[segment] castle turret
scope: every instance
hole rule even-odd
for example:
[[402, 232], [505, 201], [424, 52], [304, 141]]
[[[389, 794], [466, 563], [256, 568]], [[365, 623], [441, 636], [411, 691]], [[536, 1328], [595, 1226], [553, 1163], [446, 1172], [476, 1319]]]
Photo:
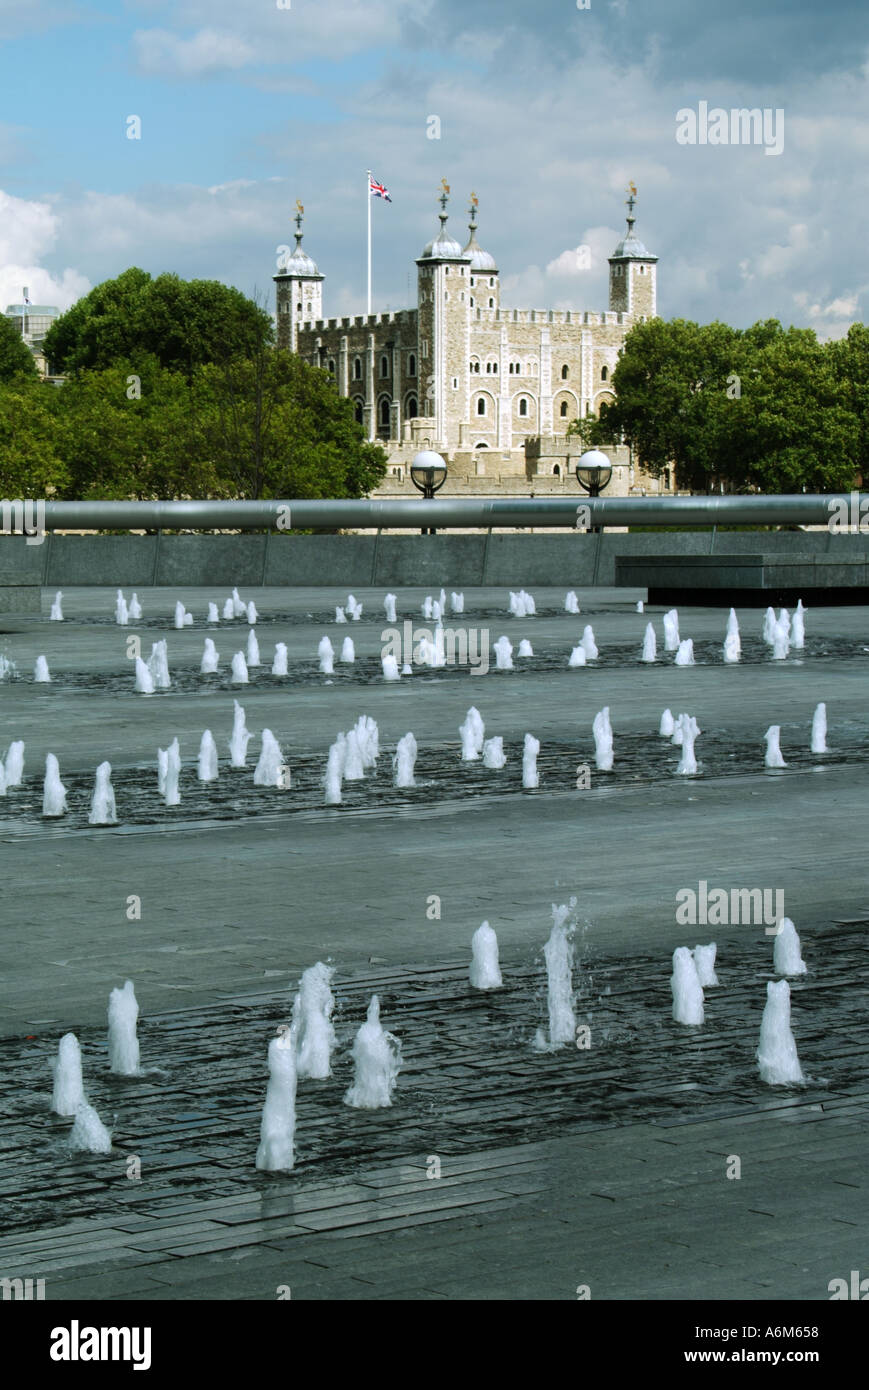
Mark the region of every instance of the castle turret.
[[303, 324], [310, 325], [313, 321], [322, 319], [322, 283], [324, 279], [316, 264], [302, 249], [302, 226], [304, 207], [297, 201], [295, 248], [291, 251], [287, 245], [279, 248], [279, 271], [273, 278], [276, 284], [277, 347], [297, 351], [298, 328]]
[[656, 266], [658, 258], [650, 254], [642, 242], [634, 233], [635, 220], [633, 213], [636, 200], [636, 187], [631, 183], [629, 199], [625, 202], [629, 210], [626, 233], [609, 259], [610, 275], [609, 308], [614, 311], [630, 313], [638, 318], [654, 317], [657, 313], [656, 300]]
[[469, 274], [470, 258], [446, 230], [449, 187], [444, 179], [441, 194], [440, 232], [426, 247], [416, 263], [418, 267], [418, 309], [420, 368], [420, 387], [425, 403], [424, 414], [435, 418], [435, 447], [449, 447], [447, 419], [467, 419], [468, 406], [469, 306]]
[[493, 256], [482, 248], [477, 241], [476, 236], [478, 201], [476, 195], [472, 193], [469, 225], [470, 238], [464, 249], [464, 255], [470, 258], [469, 278], [470, 282], [469, 295], [471, 308], [500, 308], [500, 285], [498, 268]]

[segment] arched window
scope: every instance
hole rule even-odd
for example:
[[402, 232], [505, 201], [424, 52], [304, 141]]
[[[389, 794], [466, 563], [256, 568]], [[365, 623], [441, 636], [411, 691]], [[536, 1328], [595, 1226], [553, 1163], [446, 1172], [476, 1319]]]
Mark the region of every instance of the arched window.
[[470, 307], [474, 307], [475, 303], [474, 296], [470, 297]]
[[518, 412], [520, 416], [527, 416], [528, 412], [528, 403], [527, 398], [522, 397], [519, 401], [519, 410]]
[[561, 472], [560, 465], [556, 463], [553, 468], [553, 476], [560, 476]]
[[300, 301], [297, 305], [297, 312], [301, 313], [303, 307], [301, 302]]
[[486, 413], [486, 402], [484, 397], [480, 397], [477, 402], [477, 414], [483, 417]]
[[472, 276], [470, 279], [470, 283], [471, 287], [475, 287], [475, 277]]
[[604, 365], [601, 370], [601, 380], [606, 381], [608, 377], [608, 369], [606, 365]]
[[360, 357], [356, 356], [353, 363], [353, 380], [362, 380], [362, 362]]
[[380, 432], [385, 433], [388, 437], [390, 426], [390, 403], [389, 398], [385, 397], [380, 400], [378, 411], [379, 415], [379, 424]]
[[494, 308], [494, 300], [491, 296], [488, 302], [488, 307], [490, 308]]
[[567, 380], [569, 376], [569, 369], [568, 364], [563, 364], [561, 368], [561, 380]]
[[408, 398], [407, 403], [406, 414], [407, 418], [415, 418], [418, 414], [418, 404], [415, 395]]
[[387, 355], [382, 355], [380, 361], [380, 376], [383, 378], [388, 377], [389, 373], [389, 363]]
[[563, 419], [567, 416], [568, 412], [568, 405], [567, 401], [562, 401], [560, 407], [560, 415]]
[[364, 403], [362, 398], [354, 398], [354, 413], [356, 422], [362, 425], [364, 416]]
[[408, 374], [411, 378], [416, 376], [416, 358], [415, 354], [410, 354], [408, 361]]
[[336, 368], [335, 360], [330, 357], [328, 364], [328, 369], [330, 374], [334, 375]]
[[492, 287], [494, 286], [494, 277], [490, 277], [489, 282], [489, 286]]

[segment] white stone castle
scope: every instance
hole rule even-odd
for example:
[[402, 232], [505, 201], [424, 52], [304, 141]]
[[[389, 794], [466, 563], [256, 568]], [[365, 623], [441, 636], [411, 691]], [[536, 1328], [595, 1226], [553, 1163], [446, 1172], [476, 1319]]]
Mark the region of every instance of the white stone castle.
[[[499, 271], [494, 257], [477, 242], [477, 198], [472, 194], [468, 243], [463, 247], [447, 231], [448, 186], [443, 182], [439, 232], [418, 257], [417, 307], [385, 314], [336, 319], [323, 318], [323, 276], [302, 247], [302, 208], [296, 215], [295, 247], [276, 273], [277, 343], [332, 374], [341, 395], [349, 397], [369, 439], [381, 441], [389, 456], [388, 478], [381, 492], [412, 491], [407, 475], [413, 453], [429, 446], [444, 455], [450, 468], [447, 492], [509, 492], [511, 479], [527, 494], [529, 478], [541, 479], [541, 492], [564, 487], [581, 448], [577, 437], [565, 438], [571, 420], [599, 411], [602, 403], [613, 399], [609, 381], [630, 327], [656, 314], [656, 256], [650, 254], [634, 232], [635, 188], [631, 184], [626, 233], [609, 258], [609, 308], [601, 313], [506, 308], [501, 305]], [[616, 464], [610, 494], [658, 490], [670, 484], [640, 476], [624, 447], [608, 451]]]

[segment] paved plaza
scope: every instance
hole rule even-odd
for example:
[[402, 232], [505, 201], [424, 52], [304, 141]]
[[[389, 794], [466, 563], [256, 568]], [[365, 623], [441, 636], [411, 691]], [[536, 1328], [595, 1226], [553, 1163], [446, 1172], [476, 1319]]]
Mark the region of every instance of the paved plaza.
[[[536, 617], [510, 617], [507, 589], [465, 589], [465, 615], [448, 621], [512, 640], [514, 670], [420, 669], [395, 684], [382, 680], [383, 590], [358, 590], [362, 620], [336, 626], [337, 589], [252, 589], [262, 661], [246, 687], [230, 684], [230, 659], [247, 644], [247, 622], [205, 623], [208, 601], [224, 604], [223, 590], [141, 590], [141, 622], [115, 626], [113, 589], [65, 590], [63, 624], [34, 617], [0, 618], [0, 652], [15, 668], [0, 685], [0, 748], [25, 740], [25, 782], [0, 797], [4, 873], [0, 1015], [2, 1068], [0, 1277], [45, 1278], [47, 1299], [274, 1299], [285, 1286], [294, 1299], [574, 1299], [586, 1287], [593, 1299], [829, 1299], [828, 1283], [866, 1265], [867, 965], [866, 789], [869, 778], [869, 608], [808, 608], [805, 647], [776, 662], [761, 638], [762, 610], [739, 610], [743, 661], [722, 664], [727, 610], [684, 608], [679, 629], [693, 640], [697, 665], [679, 668], [663, 649], [662, 610], [635, 611], [640, 590], [579, 590], [580, 616], [566, 614], [563, 589], [534, 588]], [[298, 1082], [295, 1171], [268, 1175], [254, 1169], [270, 1037], [288, 1020], [301, 971], [321, 959], [335, 966], [337, 1052], [330, 1080]], [[759, 1082], [755, 1054], [774, 942], [762, 923], [678, 924], [677, 893], [700, 885], [782, 891], [809, 970], [792, 981], [793, 1028], [806, 1085], [772, 1088]], [[588, 1047], [536, 1053], [532, 1039], [547, 1017], [543, 950], [555, 905], [575, 901], [576, 1021], [588, 1027]], [[350, 1048], [372, 992], [405, 1054], [392, 1108], [363, 1112], [342, 1104], [353, 1071]], [[71, 1154], [68, 1121], [51, 1114], [51, 1060], [65, 1031], [80, 1037], [88, 1098], [114, 1133], [110, 1156]], [[716, 940], [720, 987], [708, 990], [702, 1029], [673, 1023], [669, 982], [673, 949]], [[327, 807], [322, 782], [329, 745], [364, 713], [379, 724], [378, 766]], [[109, 1074], [105, 1030], [108, 993], [131, 978], [139, 1001], [143, 1076], [123, 1080]], [[149, 697], [134, 694], [129, 638], [167, 641], [172, 688]], [[505, 988], [484, 994], [469, 987], [470, 936], [485, 918], [497, 932]], [[508, 753], [503, 770], [462, 762], [458, 728], [472, 704]], [[657, 733], [663, 708], [697, 718], [697, 777], [676, 776], [679, 751]], [[285, 789], [252, 785], [262, 729], [277, 737], [292, 776]], [[93, 828], [87, 818], [95, 767], [110, 760], [120, 824]], [[157, 791], [156, 752], [178, 736], [182, 756], [181, 804], [167, 808]], [[71, 809], [60, 821], [41, 818], [45, 754], [57, 754]], [[246, 771], [229, 771], [227, 748], [237, 698], [253, 733]], [[615, 735], [613, 771], [596, 770], [591, 720], [608, 705]], [[418, 740], [415, 788], [394, 787], [391, 754], [408, 730]], [[321, 675], [316, 650], [321, 637], [354, 640], [357, 661]], [[221, 758], [218, 783], [196, 781], [196, 751], [210, 727]], [[577, 670], [566, 664], [586, 622], [592, 624], [601, 659]], [[538, 789], [521, 787], [524, 734], [540, 739]], [[422, 627], [423, 588], [397, 592], [398, 618]], [[827, 704], [829, 753], [809, 753], [812, 713]], [[778, 723], [786, 769], [764, 768], [764, 732]], [[198, 674], [205, 636], [221, 653], [217, 676]], [[657, 629], [658, 662], [639, 662], [646, 622]], [[276, 641], [288, 645], [288, 677], [269, 674]], [[176, 599], [194, 613], [194, 626], [173, 630]], [[52, 683], [32, 682], [36, 656], [46, 656]]]

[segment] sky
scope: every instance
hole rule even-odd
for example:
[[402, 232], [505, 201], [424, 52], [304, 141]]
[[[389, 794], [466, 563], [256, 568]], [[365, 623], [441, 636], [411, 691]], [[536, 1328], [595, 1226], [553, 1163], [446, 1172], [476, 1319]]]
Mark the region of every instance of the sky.
[[[479, 198], [478, 241], [498, 260], [503, 307], [603, 310], [607, 300], [607, 258], [623, 233], [628, 183], [638, 186], [637, 233], [658, 259], [658, 313], [739, 327], [773, 317], [835, 339], [866, 314], [869, 274], [860, 233], [869, 201], [869, 11], [864, 0], [730, 0], [717, 6], [685, 0], [258, 0], [0, 0], [0, 311], [29, 288], [31, 301], [66, 308], [94, 285], [132, 266], [229, 283], [273, 307], [278, 248], [291, 243], [296, 198], [305, 205], [304, 245], [324, 275], [324, 313], [331, 317], [365, 312], [367, 169], [391, 191], [392, 203], [373, 200], [375, 312], [415, 306], [415, 259], [436, 232], [441, 179], [450, 185], [449, 230], [465, 244], [471, 191]], [[756, 143], [740, 143], [734, 107], [767, 112], [767, 130]]]

